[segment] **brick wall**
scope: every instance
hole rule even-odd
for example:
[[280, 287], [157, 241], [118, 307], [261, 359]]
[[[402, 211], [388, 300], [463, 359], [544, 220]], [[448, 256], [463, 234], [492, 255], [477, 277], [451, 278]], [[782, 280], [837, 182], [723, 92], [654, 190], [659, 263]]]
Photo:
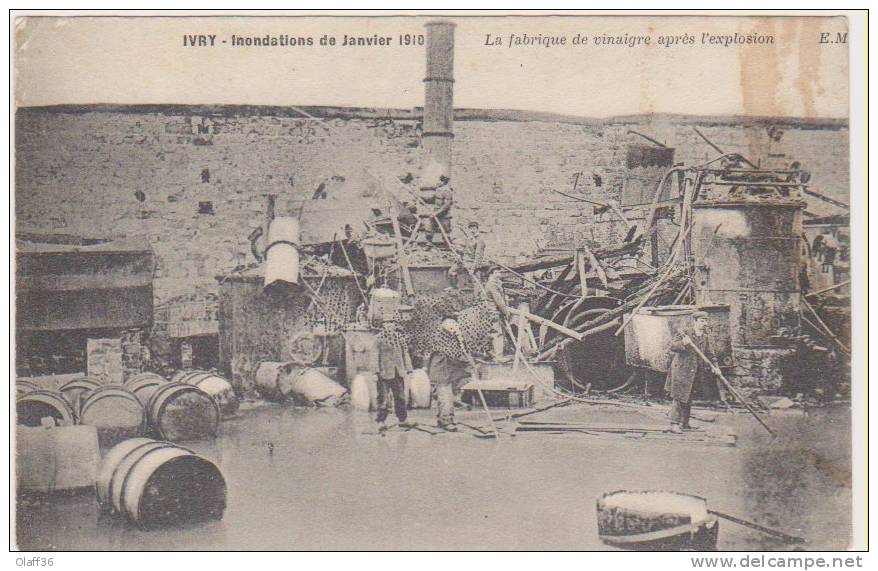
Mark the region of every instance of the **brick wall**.
[[[265, 194], [279, 195], [279, 212], [295, 210], [323, 182], [338, 174], [353, 181], [368, 171], [396, 176], [418, 172], [421, 156], [418, 144], [419, 124], [411, 115], [374, 112], [334, 114], [319, 122], [266, 109], [184, 108], [39, 108], [19, 110], [16, 115], [16, 222], [18, 231], [98, 236], [146, 236], [156, 255], [155, 303], [158, 307], [178, 299], [192, 301], [215, 299], [219, 289], [214, 277], [251, 260], [247, 235], [264, 220]], [[796, 159], [811, 173], [814, 188], [843, 201], [848, 201], [848, 129], [840, 122], [787, 121], [785, 125], [745, 119], [633, 118], [606, 120], [521, 120], [524, 114], [468, 111], [455, 125], [453, 186], [456, 192], [455, 223], [477, 219], [486, 235], [488, 256], [512, 260], [524, 257], [542, 246], [583, 238], [598, 243], [618, 240], [620, 230], [612, 212], [596, 214], [594, 206], [557, 195], [552, 189], [570, 192], [574, 187], [592, 197], [618, 199], [628, 173], [625, 164], [627, 147], [645, 141], [627, 131], [634, 128], [676, 149], [675, 161], [696, 164], [716, 155], [692, 130], [693, 124], [727, 152], [739, 152], [785, 165]], [[834, 213], [834, 209], [814, 200], [808, 208], [817, 213]]]

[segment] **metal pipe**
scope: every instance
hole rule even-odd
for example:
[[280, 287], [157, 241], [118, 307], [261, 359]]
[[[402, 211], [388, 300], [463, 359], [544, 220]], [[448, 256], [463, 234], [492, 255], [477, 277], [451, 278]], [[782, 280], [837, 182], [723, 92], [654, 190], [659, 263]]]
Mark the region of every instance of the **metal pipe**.
[[450, 179], [451, 175], [453, 130], [453, 87], [454, 81], [453, 66], [455, 24], [448, 21], [433, 21], [426, 24], [426, 75], [424, 79], [425, 89], [425, 100], [423, 121], [422, 144], [428, 163], [431, 158], [441, 167], [442, 175]]

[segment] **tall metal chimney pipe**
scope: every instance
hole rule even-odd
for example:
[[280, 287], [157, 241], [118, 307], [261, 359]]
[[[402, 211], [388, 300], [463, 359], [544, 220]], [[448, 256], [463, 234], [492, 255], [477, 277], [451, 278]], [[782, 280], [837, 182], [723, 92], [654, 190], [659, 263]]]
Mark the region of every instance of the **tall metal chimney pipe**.
[[441, 168], [441, 174], [451, 179], [453, 128], [453, 86], [454, 82], [453, 65], [455, 24], [448, 21], [433, 21], [426, 24], [426, 37], [427, 47], [426, 58], [425, 97], [422, 138], [422, 145], [425, 152], [425, 165], [429, 165], [431, 157]]

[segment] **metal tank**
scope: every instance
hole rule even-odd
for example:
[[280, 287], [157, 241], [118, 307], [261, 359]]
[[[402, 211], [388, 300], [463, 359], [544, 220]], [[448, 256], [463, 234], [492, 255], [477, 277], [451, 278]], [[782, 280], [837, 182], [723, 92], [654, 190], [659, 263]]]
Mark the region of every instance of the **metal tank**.
[[695, 295], [697, 304], [727, 304], [730, 308], [731, 338], [742, 384], [766, 388], [779, 386], [783, 381], [778, 375], [776, 362], [785, 352], [775, 338], [782, 329], [797, 333], [800, 326], [800, 245], [804, 204], [801, 200], [772, 198], [768, 199], [750, 199], [694, 202], [693, 209], [692, 252], [695, 263]]

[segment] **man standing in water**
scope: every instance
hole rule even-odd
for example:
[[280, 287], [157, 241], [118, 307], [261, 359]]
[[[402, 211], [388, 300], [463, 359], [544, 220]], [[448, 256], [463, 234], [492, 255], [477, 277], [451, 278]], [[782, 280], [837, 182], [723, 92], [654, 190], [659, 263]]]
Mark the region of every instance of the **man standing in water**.
[[429, 360], [428, 367], [428, 376], [435, 385], [438, 408], [438, 427], [450, 432], [454, 432], [458, 430], [454, 420], [454, 392], [455, 384], [470, 376], [471, 370], [462, 345], [460, 327], [456, 320], [451, 315], [447, 315], [442, 323], [438, 326], [437, 345]]
[[690, 427], [689, 422], [692, 396], [697, 386], [712, 394], [716, 394], [716, 384], [711, 374], [719, 376], [722, 372], [714, 365], [707, 365], [696, 352], [693, 346], [698, 348], [711, 362], [715, 363], [715, 357], [709, 345], [707, 332], [708, 314], [703, 311], [696, 311], [691, 315], [692, 323], [689, 329], [677, 334], [670, 346], [672, 354], [665, 389], [670, 394], [672, 401], [670, 412], [671, 432], [677, 434]]
[[414, 427], [416, 423], [407, 421], [407, 402], [404, 379], [411, 371], [410, 358], [407, 352], [406, 339], [400, 330], [397, 316], [385, 317], [382, 325], [382, 329], [377, 336], [379, 363], [377, 390], [378, 409], [376, 419], [380, 432], [386, 429], [385, 422], [392, 407], [401, 427], [408, 428]]

